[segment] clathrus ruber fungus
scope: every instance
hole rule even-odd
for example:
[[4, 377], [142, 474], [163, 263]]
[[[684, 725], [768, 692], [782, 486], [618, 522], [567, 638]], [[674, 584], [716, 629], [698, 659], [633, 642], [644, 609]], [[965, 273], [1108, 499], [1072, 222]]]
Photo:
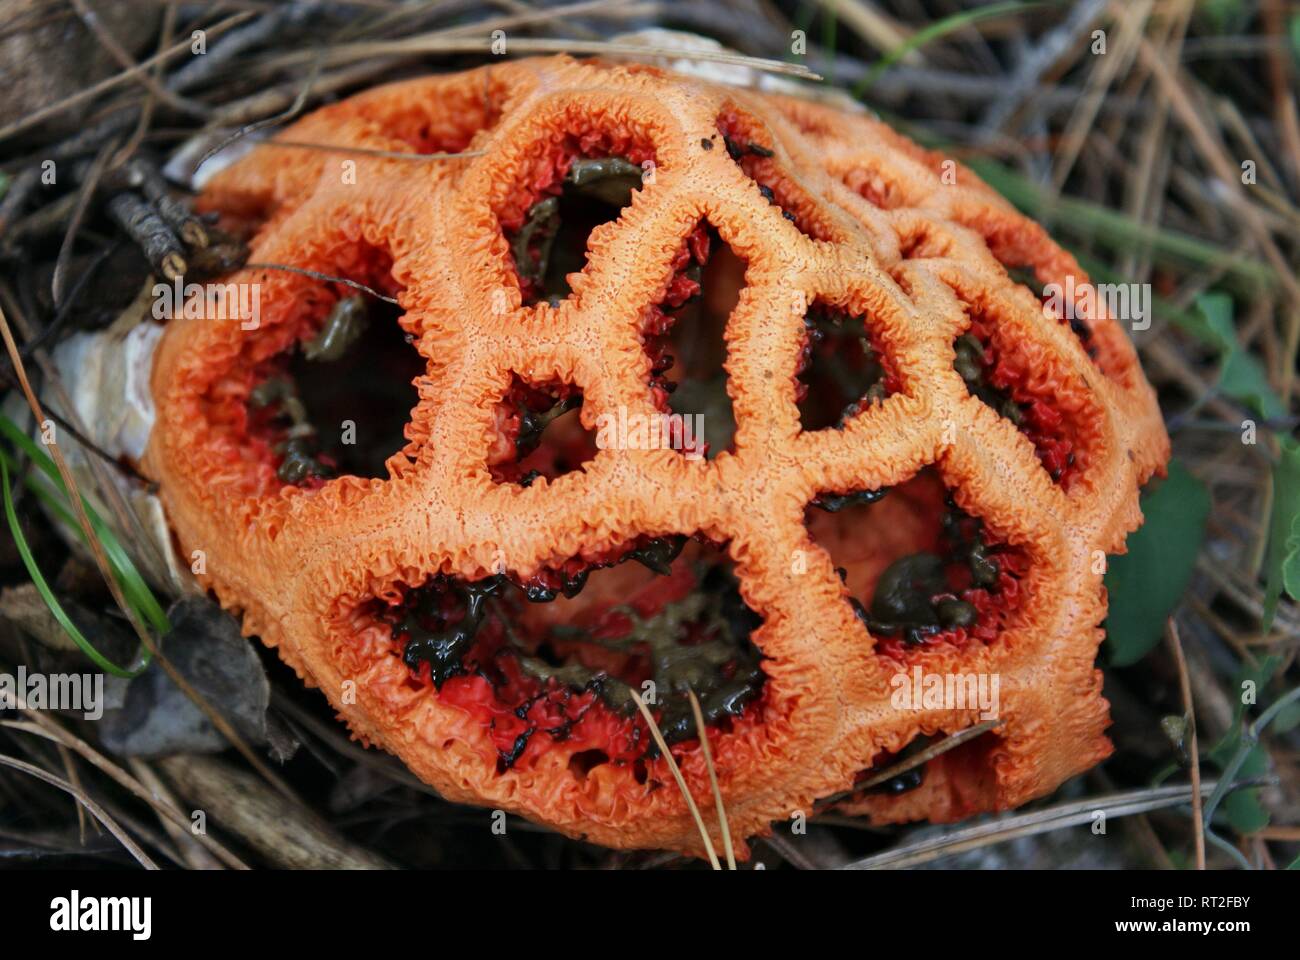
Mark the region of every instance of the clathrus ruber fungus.
[[[1039, 284], [1087, 281], [1073, 259], [966, 170], [913, 144], [875, 120], [783, 96], [721, 87], [654, 68], [557, 59], [527, 60], [381, 87], [317, 111], [285, 130], [285, 138], [372, 151], [344, 153], [262, 145], [211, 180], [201, 204], [252, 239], [251, 265], [226, 280], [258, 286], [258, 323], [216, 317], [170, 320], [152, 374], [158, 415], [146, 458], [183, 551], [206, 551], [205, 584], [331, 704], [360, 740], [391, 751], [448, 799], [505, 809], [602, 845], [700, 851], [700, 835], [631, 695], [644, 694], [691, 791], [709, 811], [707, 769], [686, 691], [697, 694], [736, 844], [847, 789], [908, 751], [981, 722], [979, 703], [898, 703], [896, 678], [913, 673], [998, 678], [997, 727], [907, 774], [838, 801], [878, 822], [951, 819], [1024, 804], [1109, 755], [1108, 711], [1094, 663], [1107, 607], [1097, 556], [1118, 550], [1139, 521], [1138, 488], [1166, 463], [1169, 442], [1128, 338], [1111, 317], [1048, 309], [1009, 272], [1027, 268]], [[627, 424], [668, 423], [672, 415], [702, 418], [702, 456], [675, 442], [633, 442]], [[383, 154], [466, 153], [422, 162]]]

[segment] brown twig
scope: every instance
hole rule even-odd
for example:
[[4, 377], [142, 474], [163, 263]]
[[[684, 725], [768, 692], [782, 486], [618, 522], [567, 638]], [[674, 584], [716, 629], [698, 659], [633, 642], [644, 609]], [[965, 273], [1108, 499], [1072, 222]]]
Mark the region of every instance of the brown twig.
[[[1054, 807], [1003, 817], [996, 820], [950, 831], [941, 836], [916, 842], [847, 864], [841, 869], [898, 869], [917, 866], [937, 859], [1028, 836], [1093, 822], [1099, 812], [1111, 819], [1183, 805], [1191, 800], [1191, 786], [1183, 785], [1130, 791], [1061, 804]], [[1259, 785], [1265, 780], [1255, 778], [1237, 781], [1229, 786], [1230, 791]], [[1201, 783], [1200, 791], [1203, 796], [1212, 792], [1219, 786], [1216, 780]]]
[[818, 801], [816, 809], [821, 810], [839, 802], [846, 800], [924, 764], [930, 760], [999, 726], [1003, 722], [999, 719], [992, 719], [957, 732], [939, 741], [875, 774], [851, 788]]
[[629, 692], [647, 724], [661, 755], [665, 760], [676, 782], [690, 813], [698, 828], [710, 863], [714, 870], [722, 869], [706, 826], [695, 802], [687, 786], [674, 757], [669, 749], [657, 724], [645, 703], [635, 689], [629, 687]]
[[1184, 706], [1191, 779], [1193, 818], [1195, 825], [1195, 845], [1197, 870], [1206, 869], [1205, 852], [1205, 840], [1202, 817], [1202, 797], [1200, 789], [1201, 780], [1195, 712], [1188, 669], [1175, 619], [1171, 616], [1166, 623], [1166, 641], [1178, 667], [1181, 694]]
[[432, 153], [428, 154], [374, 149], [342, 145], [333, 145], [277, 138], [266, 142], [266, 146], [280, 148], [291, 148], [322, 152], [348, 154], [386, 159], [423, 162], [479, 157], [484, 155], [485, 151], [478, 150], [449, 153]]
[[0, 764], [20, 771], [67, 792], [95, 816], [141, 865], [150, 870], [158, 869], [157, 865], [101, 806], [72, 784], [34, 765], [6, 755], [0, 755]]
[[[824, 79], [804, 65], [769, 59], [708, 50], [685, 50], [630, 44], [544, 38], [510, 38], [506, 48], [509, 53], [564, 53], [636, 60], [665, 58], [695, 60], [747, 67], [760, 71], [816, 81]], [[492, 53], [490, 39], [428, 36], [394, 41], [378, 41], [339, 45], [329, 48], [326, 53], [327, 63], [341, 63], [377, 56], [431, 53]], [[285, 62], [304, 59], [305, 54], [286, 55]]]
[[693, 689], [688, 688], [687, 692], [692, 709], [695, 724], [709, 776], [711, 788], [714, 796], [728, 869], [733, 871], [737, 869], [731, 835], [722, 794], [720, 790], [707, 731], [699, 701]]
[[216, 827], [238, 838], [278, 867], [289, 869], [384, 869], [393, 866], [384, 859], [355, 845], [322, 822], [301, 804], [285, 804], [284, 799], [258, 779], [235, 766], [210, 757], [194, 755], [177, 755], [159, 761], [158, 765], [177, 791], [206, 813], [209, 827]]
[[[188, 834], [191, 823], [181, 810], [128, 774], [104, 755], [39, 711], [28, 709], [23, 701], [18, 706], [31, 721], [0, 721], [0, 725], [50, 739], [63, 748], [72, 750], [135, 796], [151, 806], [161, 821]], [[196, 837], [218, 860], [235, 869], [248, 869], [242, 861], [218, 842], [204, 835]]]
[[149, 70], [140, 70], [139, 65], [112, 34], [86, 0], [70, 0], [81, 20], [96, 37], [114, 60], [148, 91], [150, 96], [158, 98], [177, 111], [199, 117], [205, 117], [209, 111], [205, 106], [174, 93], [158, 82]]
[[107, 213], [139, 247], [151, 265], [169, 281], [173, 281], [187, 273], [187, 262], [181, 245], [175, 234], [156, 209], [145, 202], [143, 198], [131, 192], [121, 192], [112, 197], [107, 204]]
[[[126, 70], [100, 81], [54, 103], [33, 112], [0, 128], [0, 141], [6, 140], [25, 130], [113, 89], [135, 78], [141, 73], [160, 63], [165, 63], [190, 49], [192, 41], [188, 38]], [[208, 29], [209, 36], [220, 34], [255, 16], [254, 12], [246, 11], [232, 16]]]
[[51, 282], [52, 300], [56, 306], [61, 305], [64, 299], [64, 283], [76, 238], [83, 220], [98, 187], [99, 182], [107, 166], [115, 147], [111, 142], [102, 148], [91, 165], [78, 191], [76, 203], [74, 207], [56, 260]]

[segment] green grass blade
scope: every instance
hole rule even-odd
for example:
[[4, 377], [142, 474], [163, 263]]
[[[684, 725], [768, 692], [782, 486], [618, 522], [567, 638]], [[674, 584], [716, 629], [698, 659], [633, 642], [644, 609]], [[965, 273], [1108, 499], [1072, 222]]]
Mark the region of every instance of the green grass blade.
[[935, 22], [911, 35], [908, 39], [881, 58], [855, 86], [852, 92], [855, 97], [859, 97], [874, 84], [883, 73], [912, 51], [931, 41], [980, 21], [999, 17], [1012, 13], [1052, 4], [1045, 0], [1008, 0], [1003, 2], [962, 11]]
[[5, 512], [12, 536], [21, 558], [38, 592], [56, 620], [78, 647], [101, 669], [115, 676], [129, 679], [139, 675], [148, 666], [150, 656], [147, 650], [137, 656], [137, 665], [131, 668], [119, 667], [103, 656], [81, 632], [57, 600], [39, 568], [23, 533], [14, 506], [7, 458], [0, 458], [0, 474]]
[[[92, 529], [102, 545], [125, 595], [137, 613], [159, 634], [164, 634], [170, 630], [169, 620], [127, 552], [111, 529], [83, 496], [82, 503], [91, 522]], [[26, 485], [58, 514], [82, 541], [86, 542], [84, 532], [68, 508], [67, 490], [53, 460], [8, 417], [0, 415], [0, 432], [16, 444], [49, 479], [64, 498], [63, 504], [41, 485], [30, 482]], [[16, 470], [17, 462], [10, 462], [10, 466]]]

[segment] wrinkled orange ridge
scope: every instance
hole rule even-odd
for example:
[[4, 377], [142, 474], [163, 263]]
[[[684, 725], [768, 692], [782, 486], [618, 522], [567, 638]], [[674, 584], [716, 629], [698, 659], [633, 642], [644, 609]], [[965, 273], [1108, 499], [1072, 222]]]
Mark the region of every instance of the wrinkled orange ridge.
[[[644, 733], [583, 693], [592, 716], [535, 741], [504, 765], [497, 721], [512, 707], [470, 670], [439, 688], [406, 666], [391, 629], [380, 614], [438, 575], [471, 584], [505, 567], [517, 582], [577, 558], [615, 558], [638, 538], [691, 535], [725, 547], [745, 604], [763, 620], [750, 638], [762, 653], [762, 695], [709, 731], [719, 782], [737, 844], [845, 789], [922, 737], [955, 733], [981, 721], [975, 704], [901, 709], [890, 702], [900, 673], [997, 675], [1000, 694], [997, 729], [928, 763], [922, 785], [897, 795], [866, 793], [840, 805], [878, 821], [949, 820], [1026, 803], [1109, 755], [1108, 710], [1094, 663], [1107, 610], [1099, 554], [1117, 552], [1140, 521], [1138, 486], [1163, 469], [1169, 449], [1153, 394], [1120, 325], [1100, 313], [1074, 325], [1057, 321], [1003, 266], [1030, 268], [1039, 283], [1087, 282], [1075, 260], [966, 170], [869, 118], [786, 97], [725, 88], [664, 71], [559, 58], [527, 60], [383, 86], [313, 113], [284, 132], [285, 139], [407, 153], [475, 151], [475, 156], [422, 162], [263, 145], [213, 179], [202, 205], [256, 229], [250, 259], [350, 277], [398, 295], [402, 327], [427, 365], [401, 449], [388, 458], [386, 480], [344, 476], [301, 487], [281, 483], [265, 445], [250, 442], [246, 401], [266, 363], [312, 335], [339, 291], [295, 272], [246, 268], [227, 279], [260, 285], [260, 325], [245, 331], [238, 319], [171, 319], [152, 373], [158, 415], [145, 460], [185, 553], [205, 552], [204, 583], [308, 683], [319, 687], [359, 739], [392, 752], [448, 799], [504, 809], [607, 846], [701, 851], [700, 837], [662, 758], [645, 752], [636, 764], [611, 755], [612, 738]], [[579, 470], [525, 484], [494, 478], [501, 401], [514, 379], [581, 390], [581, 424], [591, 431], [602, 413], [654, 414], [663, 407], [646, 347], [646, 310], [668, 301], [693, 231], [704, 222], [745, 262], [744, 285], [725, 326], [727, 388], [737, 424], [732, 447], [704, 461], [670, 449], [602, 449]], [[949, 630], [918, 644], [871, 635], [857, 615], [889, 558], [932, 539], [944, 490], [1004, 551], [1003, 576], [976, 628]], [[575, 151], [591, 156], [615, 153], [654, 168], [619, 217], [590, 233], [587, 264], [560, 303], [526, 306], [507, 237]], [[801, 429], [799, 378], [809, 339], [804, 317], [814, 303], [862, 318], [889, 371], [886, 399], [862, 405], [837, 428]], [[954, 340], [976, 331], [991, 375], [1029, 414], [1019, 427], [971, 393], [954, 367]], [[589, 619], [655, 577], [626, 565], [596, 572], [573, 608]], [[819, 497], [886, 488], [868, 526], [809, 507]], [[715, 836], [707, 771], [697, 739], [683, 739], [672, 748]], [[608, 762], [581, 763], [597, 744]], [[533, 620], [560, 606], [531, 605]]]

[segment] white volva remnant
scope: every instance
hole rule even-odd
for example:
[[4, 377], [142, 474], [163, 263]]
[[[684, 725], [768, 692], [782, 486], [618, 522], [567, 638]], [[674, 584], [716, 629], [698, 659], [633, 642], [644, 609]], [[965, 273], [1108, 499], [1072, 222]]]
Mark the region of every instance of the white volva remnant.
[[230, 137], [225, 130], [195, 134], [172, 154], [162, 171], [165, 178], [172, 182], [180, 184], [192, 191], [200, 191], [215, 175], [252, 151], [268, 134], [264, 131], [255, 131], [228, 143], [211, 156], [204, 158], [209, 151]]
[[[143, 458], [156, 416], [150, 382], [155, 352], [164, 328], [149, 317], [153, 297], [152, 284], [146, 283], [135, 300], [110, 327], [104, 330], [77, 334], [60, 343], [53, 353], [54, 363], [69, 392], [73, 410], [66, 410], [53, 396], [48, 403], [55, 412], [79, 422], [89, 439], [109, 455], [137, 463]], [[143, 483], [116, 469], [106, 471], [151, 538], [154, 549], [142, 551], [136, 559], [148, 581], [179, 594], [198, 589], [187, 562], [179, 562], [159, 498]], [[111, 527], [116, 515], [94, 494], [97, 484], [84, 447], [69, 440], [59, 445], [85, 497]], [[55, 518], [55, 524], [74, 550], [83, 550], [79, 537]]]

